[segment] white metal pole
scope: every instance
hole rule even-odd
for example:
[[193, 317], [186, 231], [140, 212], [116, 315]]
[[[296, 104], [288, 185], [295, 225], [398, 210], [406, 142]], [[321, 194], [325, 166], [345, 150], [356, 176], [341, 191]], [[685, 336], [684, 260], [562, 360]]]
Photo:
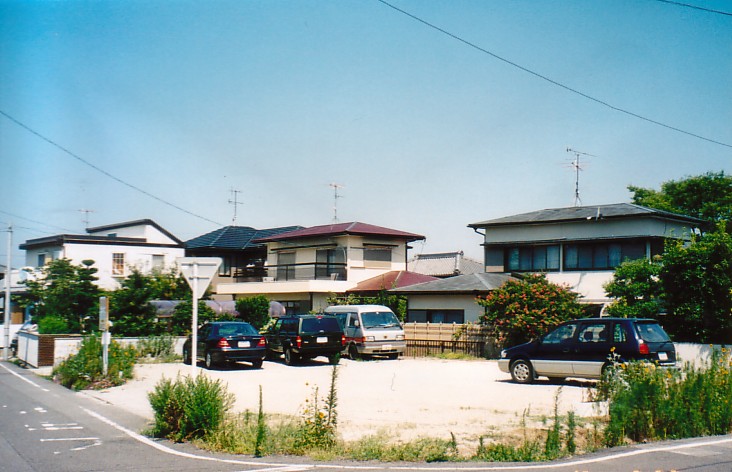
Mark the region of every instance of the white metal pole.
[[12, 232], [13, 232], [11, 224], [7, 229], [8, 234], [7, 241], [7, 258], [5, 276], [5, 288], [4, 311], [4, 349], [3, 360], [9, 360], [10, 348], [10, 333], [11, 309], [10, 288], [12, 271], [11, 266]]
[[198, 313], [198, 299], [197, 295], [198, 291], [198, 263], [194, 261], [192, 269], [193, 278], [192, 283], [192, 300], [193, 304], [192, 308], [191, 337], [191, 374], [192, 378], [196, 378], [197, 374], [197, 335]]

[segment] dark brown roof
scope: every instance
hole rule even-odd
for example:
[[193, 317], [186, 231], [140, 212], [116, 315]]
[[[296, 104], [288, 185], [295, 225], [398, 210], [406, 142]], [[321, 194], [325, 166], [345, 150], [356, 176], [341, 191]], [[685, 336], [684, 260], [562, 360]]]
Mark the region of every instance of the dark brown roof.
[[381, 290], [388, 290], [394, 288], [405, 287], [421, 283], [428, 282], [435, 280], [440, 280], [435, 277], [406, 271], [390, 271], [375, 277], [359, 282], [356, 287], [346, 292], [377, 292]]
[[337, 223], [306, 228], [257, 239], [253, 242], [269, 242], [316, 237], [347, 235], [354, 235], [386, 237], [402, 239], [409, 241], [424, 240], [424, 236], [412, 233], [377, 226], [358, 222], [350, 222], [348, 223]]

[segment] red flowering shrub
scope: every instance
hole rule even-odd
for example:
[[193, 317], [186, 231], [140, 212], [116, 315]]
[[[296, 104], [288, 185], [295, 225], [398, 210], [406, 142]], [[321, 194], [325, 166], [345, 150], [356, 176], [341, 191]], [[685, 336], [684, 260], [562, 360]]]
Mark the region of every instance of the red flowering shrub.
[[548, 282], [544, 274], [528, 274], [521, 279], [506, 282], [501, 288], [494, 290], [484, 297], [479, 297], [476, 302], [485, 308], [485, 314], [481, 316], [480, 322], [492, 328], [492, 334], [503, 347], [526, 342], [546, 333], [555, 326], [565, 321], [583, 317], [583, 307], [578, 301], [579, 295], [562, 286]]

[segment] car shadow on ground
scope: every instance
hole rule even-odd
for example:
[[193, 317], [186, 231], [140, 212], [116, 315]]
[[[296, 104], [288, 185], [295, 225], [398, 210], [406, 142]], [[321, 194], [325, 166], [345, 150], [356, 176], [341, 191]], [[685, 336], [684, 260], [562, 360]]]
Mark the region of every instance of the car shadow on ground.
[[[594, 380], [586, 379], [569, 378], [560, 381], [556, 380], [550, 380], [543, 378], [539, 378], [528, 384], [522, 384], [528, 386], [562, 386], [586, 388], [593, 388], [597, 386], [598, 381]], [[521, 385], [508, 378], [506, 379], [497, 379], [496, 382], [510, 384]]]
[[[261, 367], [259, 368], [254, 367], [251, 363], [243, 362], [233, 362], [229, 361], [224, 363], [214, 365], [210, 370], [223, 371], [255, 370], [261, 369]], [[199, 361], [196, 366], [201, 368], [206, 369], [205, 365], [203, 361]]]

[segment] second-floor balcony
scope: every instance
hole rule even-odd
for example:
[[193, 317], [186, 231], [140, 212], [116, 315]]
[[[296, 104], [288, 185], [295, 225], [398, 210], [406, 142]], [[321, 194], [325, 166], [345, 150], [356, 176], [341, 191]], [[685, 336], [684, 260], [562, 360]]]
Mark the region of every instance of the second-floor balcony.
[[330, 280], [347, 281], [347, 271], [345, 263], [297, 263], [295, 264], [289, 264], [271, 265], [267, 267], [268, 271], [268, 277], [262, 280], [280, 282], [302, 280]]

